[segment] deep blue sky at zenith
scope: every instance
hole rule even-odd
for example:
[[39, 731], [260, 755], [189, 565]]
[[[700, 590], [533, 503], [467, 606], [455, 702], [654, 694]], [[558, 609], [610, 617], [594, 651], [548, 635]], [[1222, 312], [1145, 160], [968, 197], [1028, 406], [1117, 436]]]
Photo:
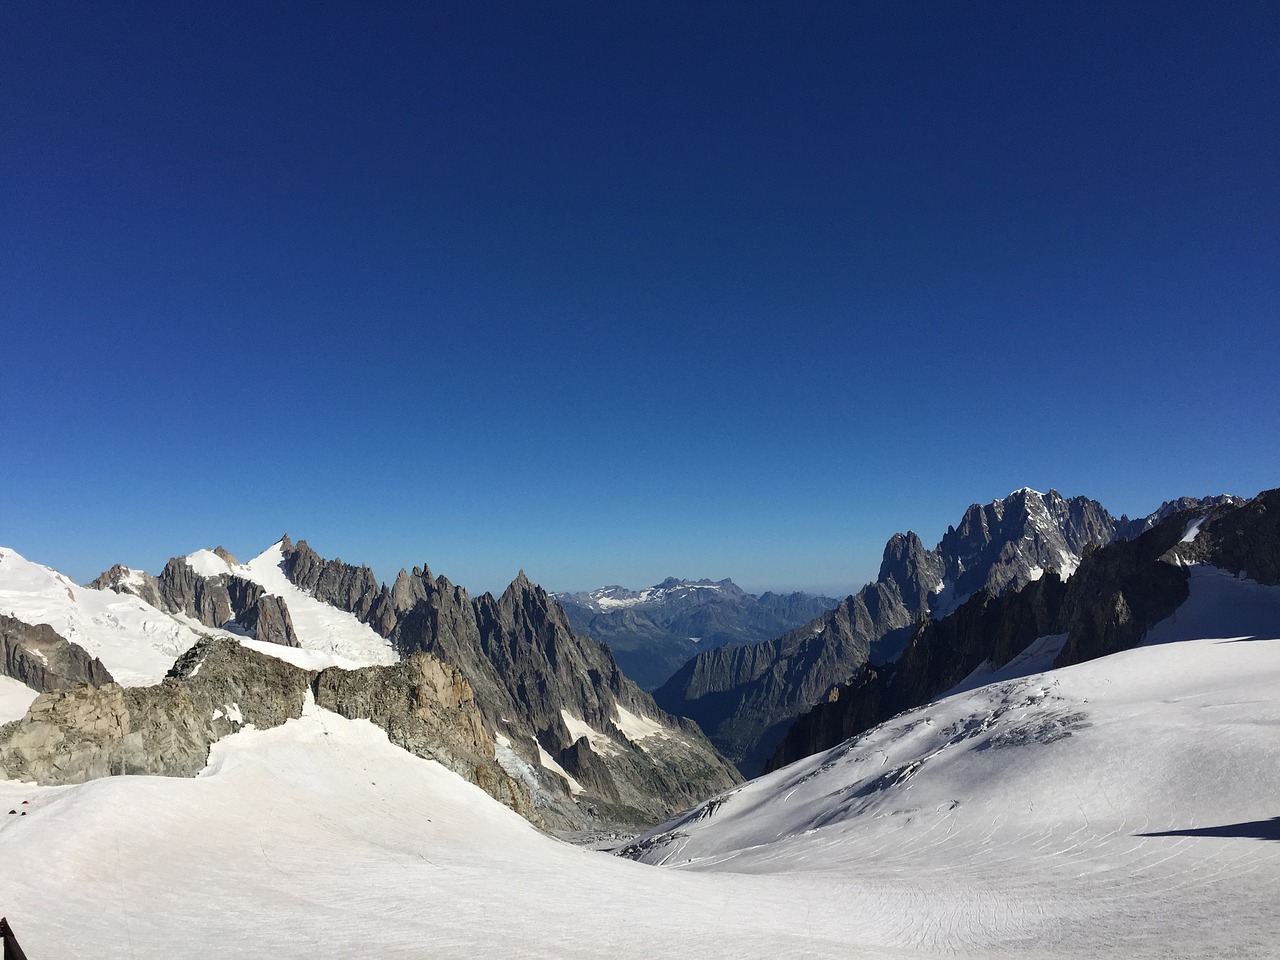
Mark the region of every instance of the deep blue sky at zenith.
[[0, 542], [84, 580], [116, 560], [157, 571], [168, 556], [220, 543], [247, 559], [284, 532], [387, 576], [420, 562], [475, 590], [498, 590], [522, 567], [550, 589], [649, 584], [667, 575], [731, 577], [746, 586], [849, 592], [874, 575], [885, 538], [910, 527], [932, 545], [967, 506], [1024, 485], [1095, 497], [1115, 512], [1146, 513], [1170, 496], [1255, 492], [1280, 484], [1277, 362], [1280, 358], [1280, 7], [1269, 3], [739, 3], [71, 4], [9, 0], [0, 11], [0, 450]]

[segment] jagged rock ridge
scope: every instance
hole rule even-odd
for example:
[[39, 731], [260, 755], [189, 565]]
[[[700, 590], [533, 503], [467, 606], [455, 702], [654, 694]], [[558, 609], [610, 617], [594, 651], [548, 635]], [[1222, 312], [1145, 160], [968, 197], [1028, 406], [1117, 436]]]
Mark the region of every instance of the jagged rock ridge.
[[[268, 594], [260, 585], [230, 573], [209, 576], [198, 573], [185, 558], [176, 557], [169, 560], [159, 578], [117, 564], [87, 585], [94, 589], [131, 593], [160, 610], [189, 617], [207, 626], [240, 632], [264, 641], [296, 647], [300, 646], [290, 614], [283, 599]], [[235, 558], [219, 546], [212, 552], [233, 563]]]
[[737, 781], [736, 773], [717, 753], [694, 723], [669, 715], [624, 675], [606, 648], [573, 632], [562, 608], [521, 572], [498, 599], [487, 593], [477, 598], [423, 566], [400, 572], [392, 586], [378, 585], [370, 570], [320, 558], [306, 543], [284, 540], [282, 568], [291, 581], [314, 596], [352, 613], [388, 639], [403, 657], [423, 650], [460, 669], [474, 688], [477, 706], [512, 771], [539, 785], [536, 798], [543, 816], [556, 826], [578, 827], [596, 820], [632, 823], [653, 822]]

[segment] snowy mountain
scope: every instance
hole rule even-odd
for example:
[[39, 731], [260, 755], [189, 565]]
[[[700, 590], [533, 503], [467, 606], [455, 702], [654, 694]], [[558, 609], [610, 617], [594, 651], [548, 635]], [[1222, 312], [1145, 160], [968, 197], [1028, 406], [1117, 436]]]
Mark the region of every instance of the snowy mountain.
[[968, 689], [902, 715], [848, 743], [720, 795], [628, 847], [636, 862], [569, 846], [548, 837], [443, 766], [395, 748], [380, 727], [306, 703], [299, 716], [269, 730], [243, 729], [216, 742], [198, 778], [112, 777], [64, 787], [0, 781], [0, 877], [5, 913], [28, 955], [113, 958], [370, 956], [404, 958], [435, 955], [498, 958], [874, 957], [1038, 960], [1229, 956], [1270, 960], [1280, 939], [1280, 847], [1275, 805], [1280, 789], [1276, 589], [1204, 569], [1190, 581], [1189, 599], [1152, 631], [1154, 643], [1078, 665]]
[[[1081, 497], [1067, 499], [1052, 490], [1046, 495], [1024, 487], [1001, 500], [969, 506], [958, 526], [950, 527], [935, 548], [927, 550], [915, 532], [894, 535], [886, 544], [878, 578], [822, 616], [766, 643], [701, 652], [653, 693], [665, 710], [697, 720], [713, 742], [748, 775], [759, 772], [795, 718], [856, 676], [868, 664], [890, 664], [900, 656], [921, 617], [944, 617], [980, 590], [997, 596], [1040, 579], [1049, 570], [1069, 578], [1088, 550], [1147, 529], [1174, 508], [1169, 503], [1142, 520], [1114, 519], [1098, 502]], [[1228, 496], [1182, 500], [1177, 504], [1205, 509], [1241, 501]]]
[[729, 645], [758, 642], [805, 623], [835, 604], [835, 600], [801, 593], [749, 595], [729, 579], [717, 581], [669, 578], [654, 586], [637, 592], [614, 584], [588, 592], [551, 594], [565, 611], [575, 631], [607, 644], [627, 676], [646, 689], [657, 687], [698, 651]]
[[[0, 671], [33, 688], [27, 701], [10, 688], [5, 695], [6, 720], [19, 718], [40, 690], [39, 715], [0, 736], [0, 768], [44, 782], [72, 782], [123, 770], [185, 775], [219, 738], [236, 729], [219, 716], [271, 727], [300, 714], [302, 687], [343, 691], [322, 704], [347, 715], [371, 718], [385, 727], [393, 741], [424, 757], [463, 757], [451, 765], [540, 824], [563, 829], [655, 822], [738, 779], [694, 724], [668, 715], [623, 676], [605, 648], [573, 633], [558, 606], [521, 574], [501, 597], [470, 598], [464, 590], [421, 569], [401, 574], [393, 587], [376, 583], [369, 569], [327, 560], [285, 537], [244, 565], [219, 547], [172, 559], [158, 577], [117, 565], [85, 588], [8, 550], [0, 555]], [[485, 744], [468, 741], [460, 755], [439, 726], [423, 733], [417, 718], [463, 701], [473, 704]], [[424, 681], [438, 671], [405, 665], [416, 655], [460, 670], [460, 681]], [[226, 653], [218, 639], [286, 663], [295, 671]], [[70, 689], [88, 680], [99, 694]], [[216, 672], [214, 692], [203, 689]]]
[[[849, 683], [840, 686], [795, 722], [767, 765], [771, 769], [824, 749], [974, 677], [996, 675], [1027, 659], [1029, 650], [1043, 667], [1071, 665], [1135, 646], [1184, 603], [1192, 585], [1214, 579], [1239, 575], [1266, 584], [1280, 583], [1280, 491], [1269, 491], [1248, 502], [1224, 501], [1167, 514], [1132, 540], [1121, 539], [1087, 553], [1068, 582], [1051, 572], [1017, 590], [997, 594], [984, 587], [948, 616], [918, 624], [903, 654], [890, 664], [866, 663]], [[1231, 609], [1222, 607], [1216, 629], [1225, 629], [1234, 621]]]

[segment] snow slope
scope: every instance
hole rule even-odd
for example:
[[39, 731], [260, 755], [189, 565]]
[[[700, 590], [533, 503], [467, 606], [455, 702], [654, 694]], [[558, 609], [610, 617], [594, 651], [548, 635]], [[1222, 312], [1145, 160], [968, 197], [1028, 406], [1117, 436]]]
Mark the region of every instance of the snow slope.
[[[41, 788], [0, 781], [0, 880], [6, 914], [29, 957], [84, 956], [138, 960], [187, 956], [300, 958], [326, 957], [629, 958], [742, 957], [772, 944], [771, 956], [844, 957], [853, 933], [842, 908], [807, 920], [804, 893], [761, 878], [680, 875], [570, 846], [538, 833], [527, 822], [442, 767], [390, 746], [382, 732], [365, 721], [349, 721], [313, 707], [301, 718], [269, 731], [244, 731], [215, 744], [207, 773], [193, 780], [121, 776], [69, 787]], [[5, 816], [7, 809], [25, 809], [29, 816]]]
[[0, 611], [29, 623], [48, 623], [57, 633], [85, 648], [90, 654], [100, 658], [117, 681], [126, 685], [148, 685], [160, 682], [178, 656], [192, 646], [207, 629], [200, 626], [200, 632], [131, 595], [85, 588], [50, 568], [27, 560], [11, 549], [0, 547]]
[[[1280, 639], [1199, 639], [1150, 645], [1088, 663], [972, 689], [908, 712], [853, 740], [740, 787], [654, 832], [638, 845], [635, 856], [700, 874], [823, 875], [856, 901], [870, 890], [899, 904], [875, 921], [897, 923], [903, 942], [929, 951], [955, 949], [1035, 955], [1100, 956], [1277, 956], [1280, 916], [1274, 905], [1280, 873]], [[1193, 575], [1191, 597], [1161, 632], [1217, 623], [1252, 637], [1277, 637], [1280, 620], [1267, 620], [1266, 610], [1280, 611], [1280, 591], [1206, 569]]]
[[7, 676], [0, 676], [0, 725], [23, 717], [33, 700], [39, 693], [18, 681]]

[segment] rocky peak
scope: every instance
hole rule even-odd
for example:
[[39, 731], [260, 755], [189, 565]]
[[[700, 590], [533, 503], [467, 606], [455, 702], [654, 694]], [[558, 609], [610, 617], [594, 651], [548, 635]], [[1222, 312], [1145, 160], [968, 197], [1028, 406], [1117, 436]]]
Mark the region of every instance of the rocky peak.
[[239, 566], [239, 560], [221, 545], [214, 548], [212, 552], [226, 563], [230, 567]]
[[914, 613], [926, 608], [929, 596], [941, 587], [946, 566], [937, 553], [926, 549], [917, 534], [909, 530], [906, 534], [895, 534], [886, 544], [877, 582], [895, 584], [903, 600]]
[[357, 567], [343, 562], [340, 558], [325, 561], [303, 539], [292, 545], [286, 536], [281, 543], [282, 569], [288, 579], [301, 589], [317, 599], [353, 613], [364, 621], [384, 592], [371, 569], [366, 566]]
[[[426, 566], [399, 573], [392, 587], [379, 586], [375, 596], [362, 568], [320, 559], [301, 542], [286, 557], [285, 572], [299, 586], [314, 584], [313, 594], [371, 624], [405, 658], [423, 651], [457, 668], [468, 680], [486, 730], [500, 741], [505, 763], [536, 788], [540, 814], [555, 825], [580, 827], [592, 817], [628, 823], [652, 822], [735, 782], [736, 775], [693, 725], [669, 716], [625, 678], [605, 648], [573, 632], [561, 607], [522, 570], [498, 599], [487, 593], [474, 599], [443, 576], [434, 579]], [[636, 745], [617, 726], [620, 707], [656, 725], [657, 732]], [[550, 768], [548, 757], [576, 779], [572, 785]], [[584, 739], [579, 724], [584, 724], [594, 732]]]

